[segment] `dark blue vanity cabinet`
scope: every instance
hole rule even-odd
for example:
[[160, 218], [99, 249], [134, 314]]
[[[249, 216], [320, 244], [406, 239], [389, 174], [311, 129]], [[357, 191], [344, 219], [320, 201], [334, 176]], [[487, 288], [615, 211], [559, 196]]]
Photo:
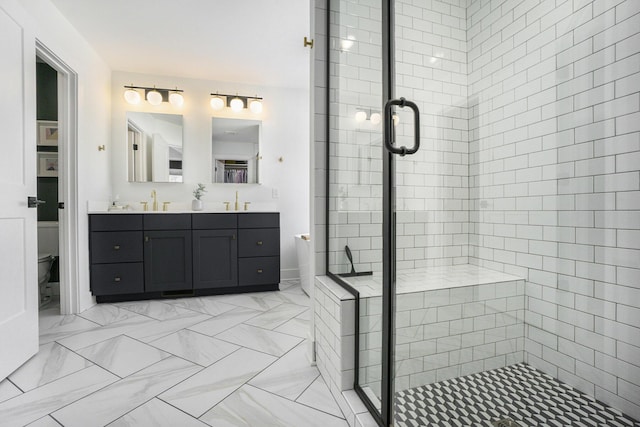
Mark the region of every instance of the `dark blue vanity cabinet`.
[[192, 281], [192, 251], [191, 216], [180, 214], [159, 214], [151, 215], [143, 215], [144, 253], [144, 284], [145, 292], [191, 290], [193, 286]]
[[89, 214], [90, 242], [91, 290], [99, 302], [109, 302], [156, 298], [277, 290], [280, 279], [280, 237], [278, 213], [254, 213], [140, 214], [119, 213], [115, 214]]
[[194, 289], [214, 288], [237, 287], [238, 283], [237, 214], [192, 214], [193, 223], [192, 228], [194, 261], [193, 263]]

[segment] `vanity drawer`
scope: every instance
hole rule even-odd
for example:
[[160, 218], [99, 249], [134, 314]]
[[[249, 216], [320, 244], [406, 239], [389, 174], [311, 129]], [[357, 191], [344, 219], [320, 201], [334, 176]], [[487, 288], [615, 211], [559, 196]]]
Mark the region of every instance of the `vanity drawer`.
[[143, 262], [143, 235], [142, 231], [117, 231], [113, 232], [91, 232], [91, 263], [101, 263], [138, 262]]
[[192, 214], [192, 229], [196, 230], [215, 229], [233, 229], [237, 228], [237, 214], [227, 214], [223, 213], [217, 214], [203, 214]]
[[279, 227], [279, 213], [245, 213], [238, 215], [238, 228], [275, 228]]
[[191, 230], [191, 215], [187, 214], [172, 214], [158, 213], [156, 214], [148, 214], [144, 215], [144, 230]]
[[142, 215], [134, 214], [93, 214], [89, 216], [90, 224], [90, 231], [119, 231], [138, 230], [142, 230]]
[[279, 257], [258, 257], [256, 258], [243, 258], [239, 259], [239, 283], [242, 285], [278, 284], [280, 280], [280, 270]]
[[94, 295], [111, 295], [137, 293], [144, 293], [144, 272], [143, 263], [123, 263], [121, 264], [97, 264], [91, 266], [91, 290]]
[[280, 252], [280, 233], [278, 228], [266, 228], [262, 229], [239, 229], [238, 232], [239, 239], [238, 248], [238, 257], [255, 257], [278, 256]]

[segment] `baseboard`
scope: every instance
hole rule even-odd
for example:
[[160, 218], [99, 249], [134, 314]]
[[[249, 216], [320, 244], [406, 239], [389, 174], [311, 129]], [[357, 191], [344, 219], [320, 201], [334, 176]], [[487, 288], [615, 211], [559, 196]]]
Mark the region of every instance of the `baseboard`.
[[299, 279], [300, 277], [299, 271], [296, 267], [291, 269], [281, 269], [281, 278], [282, 280], [295, 279]]

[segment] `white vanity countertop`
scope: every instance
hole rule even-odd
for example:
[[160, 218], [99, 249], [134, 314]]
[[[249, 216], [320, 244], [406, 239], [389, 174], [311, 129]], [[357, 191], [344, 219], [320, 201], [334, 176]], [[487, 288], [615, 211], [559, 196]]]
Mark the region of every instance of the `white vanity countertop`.
[[203, 211], [195, 211], [190, 208], [190, 203], [184, 203], [178, 202], [174, 203], [170, 206], [168, 211], [162, 211], [162, 204], [159, 203], [159, 211], [151, 211], [151, 203], [149, 203], [149, 211], [144, 211], [140, 205], [132, 203], [128, 204], [128, 209], [109, 209], [109, 204], [106, 202], [97, 202], [89, 201], [87, 212], [90, 214], [189, 214], [193, 213], [198, 214], [223, 213], [228, 214], [235, 213], [239, 214], [246, 213], [275, 213], [279, 211], [274, 203], [264, 202], [258, 202], [249, 206], [249, 210], [243, 210], [245, 202], [241, 202], [240, 210], [235, 211], [231, 205], [228, 211], [224, 209], [223, 203], [210, 202], [208, 207], [206, 202]]
[[187, 210], [183, 210], [155, 211], [131, 210], [101, 210], [97, 209], [88, 211], [89, 214], [208, 214], [215, 213], [228, 214], [259, 213], [277, 213], [277, 210], [250, 210], [246, 211], [242, 210], [235, 211], [231, 210], [227, 211], [223, 210], [205, 210], [199, 211]]

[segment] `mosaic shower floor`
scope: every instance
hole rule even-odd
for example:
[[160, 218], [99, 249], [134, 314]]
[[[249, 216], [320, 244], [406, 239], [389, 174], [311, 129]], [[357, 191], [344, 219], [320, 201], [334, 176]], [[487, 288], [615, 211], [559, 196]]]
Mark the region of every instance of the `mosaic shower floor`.
[[[597, 426], [626, 427], [640, 427], [640, 422], [635, 420], [538, 370], [526, 364], [523, 363], [483, 372], [402, 391], [397, 393], [395, 402], [396, 426], [402, 427], [447, 426], [525, 427], [538, 426], [564, 427], [568, 426], [593, 427]], [[509, 419], [517, 424], [503, 421]]]

